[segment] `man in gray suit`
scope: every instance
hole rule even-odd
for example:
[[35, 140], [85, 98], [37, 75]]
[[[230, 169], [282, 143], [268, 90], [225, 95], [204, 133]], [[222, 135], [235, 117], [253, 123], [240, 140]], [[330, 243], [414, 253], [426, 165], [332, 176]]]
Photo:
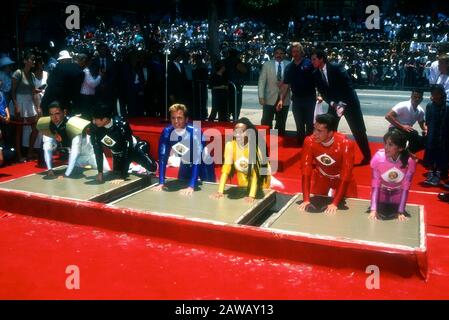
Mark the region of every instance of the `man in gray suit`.
[[290, 102], [290, 89], [282, 105], [283, 106], [276, 106], [279, 100], [280, 90], [281, 89], [284, 77], [284, 71], [286, 67], [290, 62], [284, 59], [285, 55], [285, 49], [279, 45], [274, 48], [274, 54], [273, 59], [264, 63], [259, 77], [258, 86], [259, 103], [263, 106], [263, 112], [261, 124], [270, 126], [271, 129], [274, 116], [276, 121], [275, 129], [279, 130], [279, 135], [284, 135]]

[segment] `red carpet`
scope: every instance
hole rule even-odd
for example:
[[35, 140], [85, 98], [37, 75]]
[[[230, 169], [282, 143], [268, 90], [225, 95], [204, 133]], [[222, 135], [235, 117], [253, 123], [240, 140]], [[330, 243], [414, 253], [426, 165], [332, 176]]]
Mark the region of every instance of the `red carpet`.
[[[1, 246], [0, 267], [0, 299], [294, 299], [449, 299], [449, 259], [446, 253], [449, 239], [431, 236], [429, 242], [430, 277], [427, 283], [417, 278], [404, 278], [389, 274], [382, 274], [380, 290], [367, 290], [365, 286], [367, 275], [363, 270], [329, 268], [261, 257], [207, 247], [195, 246], [132, 234], [120, 233], [97, 228], [67, 224], [44, 219], [18, 215], [8, 215], [0, 219]], [[80, 270], [80, 290], [69, 290], [65, 287], [67, 276], [66, 267], [75, 264]]]

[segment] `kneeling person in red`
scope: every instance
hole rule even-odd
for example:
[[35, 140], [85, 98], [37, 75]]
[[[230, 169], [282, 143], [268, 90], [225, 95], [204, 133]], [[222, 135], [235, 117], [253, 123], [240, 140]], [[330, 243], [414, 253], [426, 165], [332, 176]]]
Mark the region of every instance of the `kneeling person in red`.
[[299, 210], [303, 211], [312, 209], [312, 205], [310, 201], [310, 193], [318, 195], [328, 195], [333, 198], [332, 202], [327, 207], [324, 212], [328, 214], [335, 214], [338, 206], [344, 196], [357, 197], [356, 185], [352, 175], [352, 170], [354, 163], [354, 143], [348, 139], [342, 134], [337, 132], [337, 122], [335, 117], [329, 114], [324, 114], [316, 117], [313, 134], [305, 139], [302, 157], [302, 179], [303, 201], [299, 206]]

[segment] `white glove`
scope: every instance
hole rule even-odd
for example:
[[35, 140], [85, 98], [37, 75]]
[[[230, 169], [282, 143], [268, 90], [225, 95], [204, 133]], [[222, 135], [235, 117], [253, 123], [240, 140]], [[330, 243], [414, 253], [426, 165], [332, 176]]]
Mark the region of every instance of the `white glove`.
[[336, 111], [338, 117], [342, 117], [344, 113], [346, 105], [347, 104], [343, 102], [339, 102], [337, 106]]

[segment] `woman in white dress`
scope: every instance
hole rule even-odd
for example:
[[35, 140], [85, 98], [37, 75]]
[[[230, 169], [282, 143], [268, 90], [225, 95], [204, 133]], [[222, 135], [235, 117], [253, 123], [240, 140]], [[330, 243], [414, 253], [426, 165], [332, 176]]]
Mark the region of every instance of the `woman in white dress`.
[[[39, 111], [35, 101], [35, 77], [31, 70], [34, 66], [35, 55], [31, 51], [25, 53], [22, 60], [23, 64], [22, 68], [15, 71], [12, 76], [12, 88], [11, 92], [15, 118], [18, 121], [31, 126], [31, 132], [29, 138], [29, 145], [33, 147], [38, 133], [36, 126]], [[22, 125], [16, 125], [16, 147], [18, 162], [24, 162], [26, 159], [22, 157], [21, 149], [22, 145]], [[36, 154], [33, 149], [29, 147], [27, 159], [32, 159], [36, 157]]]

